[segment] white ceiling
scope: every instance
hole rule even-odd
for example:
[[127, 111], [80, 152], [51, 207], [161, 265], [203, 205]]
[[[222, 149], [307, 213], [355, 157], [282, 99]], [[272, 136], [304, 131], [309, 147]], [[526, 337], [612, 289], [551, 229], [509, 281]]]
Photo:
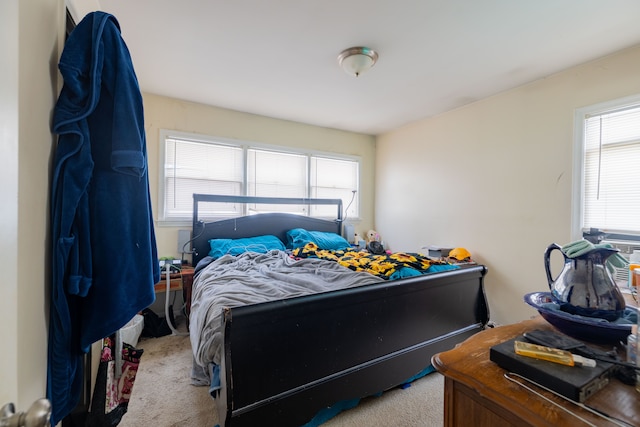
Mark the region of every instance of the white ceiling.
[[[118, 19], [143, 91], [220, 107], [321, 126], [371, 134], [380, 134], [416, 120], [438, 114], [550, 75], [564, 69], [640, 43], [640, 0], [245, 0], [97, 0], [102, 10], [112, 14]], [[347, 75], [338, 67], [337, 56], [344, 49], [361, 44], [377, 51], [380, 57], [374, 68], [357, 78]]]

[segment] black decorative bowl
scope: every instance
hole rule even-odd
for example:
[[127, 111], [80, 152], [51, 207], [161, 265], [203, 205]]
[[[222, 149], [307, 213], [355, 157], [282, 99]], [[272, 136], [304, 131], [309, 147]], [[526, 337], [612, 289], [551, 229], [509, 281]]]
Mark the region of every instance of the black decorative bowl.
[[[552, 296], [551, 292], [533, 292], [525, 295], [524, 301], [536, 309], [545, 320], [562, 332], [577, 339], [602, 344], [617, 344], [620, 342], [626, 343], [628, 337], [631, 333], [632, 323], [620, 323], [612, 322], [602, 319], [576, 315], [560, 310], [560, 306]], [[625, 310], [624, 318], [631, 322], [637, 320], [637, 310], [628, 306]]]

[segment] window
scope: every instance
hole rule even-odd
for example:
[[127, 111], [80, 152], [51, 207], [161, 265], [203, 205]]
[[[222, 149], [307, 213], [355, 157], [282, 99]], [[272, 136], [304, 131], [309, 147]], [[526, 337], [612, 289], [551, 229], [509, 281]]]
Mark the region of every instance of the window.
[[[331, 198], [342, 199], [343, 203], [347, 210], [346, 216], [354, 218], [358, 216], [358, 211], [357, 199], [354, 192], [358, 189], [358, 167], [353, 161], [315, 156], [310, 158], [311, 163], [310, 170], [310, 184], [311, 192], [310, 197], [315, 198]], [[312, 216], [332, 216], [333, 207], [329, 206], [317, 206], [311, 208], [317, 210], [312, 212]]]
[[[314, 198], [341, 198], [347, 211], [343, 215], [354, 218], [359, 216], [359, 206], [355, 195], [359, 188], [359, 158], [326, 153], [309, 153], [286, 148], [185, 134], [162, 130], [161, 134], [160, 203], [160, 220], [165, 223], [182, 223], [192, 221], [193, 193], [271, 197]], [[249, 207], [249, 212], [243, 212], [241, 207], [219, 203], [208, 207], [203, 214], [208, 217], [230, 217], [258, 212], [282, 210], [299, 214], [321, 217], [335, 217], [335, 208], [331, 206], [312, 206], [310, 213], [307, 206], [275, 205], [258, 205]]]
[[578, 220], [582, 232], [597, 229], [608, 234], [633, 236], [640, 235], [640, 98], [617, 101], [579, 110], [576, 117], [577, 127], [576, 134], [579, 138], [580, 167], [575, 169], [581, 171], [581, 178], [575, 181], [581, 183], [579, 199], [581, 203], [573, 203], [579, 206]]

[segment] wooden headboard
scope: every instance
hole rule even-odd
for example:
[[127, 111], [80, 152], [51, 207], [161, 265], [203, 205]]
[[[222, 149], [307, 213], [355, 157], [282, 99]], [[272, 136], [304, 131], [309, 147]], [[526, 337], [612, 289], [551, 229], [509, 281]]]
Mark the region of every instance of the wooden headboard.
[[[233, 239], [259, 236], [269, 234], [276, 236], [286, 244], [286, 232], [291, 229], [297, 228], [341, 234], [342, 224], [342, 199], [336, 199], [281, 198], [241, 196], [194, 194], [192, 233], [192, 262], [194, 266], [210, 252], [209, 239], [220, 238]], [[325, 205], [336, 206], [336, 218], [331, 220], [287, 213], [261, 213], [208, 222], [201, 220], [201, 204], [213, 202], [242, 204], [301, 205]]]

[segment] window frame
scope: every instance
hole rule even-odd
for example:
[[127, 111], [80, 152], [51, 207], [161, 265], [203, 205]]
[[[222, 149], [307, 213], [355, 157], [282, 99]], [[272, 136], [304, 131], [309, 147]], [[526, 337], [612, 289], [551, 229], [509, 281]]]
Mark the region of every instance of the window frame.
[[[357, 221], [361, 219], [361, 203], [359, 199], [362, 169], [362, 158], [359, 156], [304, 148], [300, 148], [243, 140], [165, 129], [159, 129], [158, 201], [157, 222], [159, 226], [186, 226], [192, 224], [192, 218], [167, 218], [165, 208], [165, 177], [166, 143], [167, 139], [183, 139], [206, 144], [228, 145], [242, 149], [243, 153], [243, 163], [241, 195], [248, 195], [249, 188], [247, 180], [248, 151], [251, 149], [271, 151], [284, 154], [302, 155], [307, 157], [307, 166], [313, 157], [318, 157], [357, 163], [356, 190], [352, 200], [343, 200], [343, 218], [347, 217], [351, 220]], [[353, 203], [357, 203], [358, 212], [356, 216], [347, 215], [346, 209]], [[307, 170], [306, 184], [307, 192], [311, 195], [310, 169], [308, 165]]]
[[[578, 240], [589, 234], [589, 230], [584, 229], [583, 222], [584, 200], [583, 196], [585, 191], [585, 132], [586, 134], [585, 123], [586, 119], [591, 116], [605, 113], [609, 111], [633, 107], [640, 107], [640, 94], [630, 96], [607, 101], [576, 109], [574, 113], [574, 134], [572, 203], [571, 210], [572, 214], [571, 221], [571, 235], [573, 240]], [[616, 232], [607, 234], [607, 230], [601, 230], [608, 239], [613, 238], [623, 240], [640, 240], [640, 235]]]

